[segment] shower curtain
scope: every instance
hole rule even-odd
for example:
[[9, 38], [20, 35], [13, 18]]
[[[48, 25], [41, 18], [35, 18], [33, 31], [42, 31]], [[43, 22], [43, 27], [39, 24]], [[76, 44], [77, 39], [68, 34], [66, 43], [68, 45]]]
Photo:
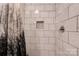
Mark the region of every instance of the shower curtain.
[[2, 37], [2, 39], [3, 40], [4, 40], [4, 44], [2, 41], [2, 51], [4, 51], [0, 53], [0, 55], [16, 56], [25, 56], [26, 54], [25, 40], [24, 33], [23, 24], [23, 20], [24, 18], [23, 17], [24, 13], [23, 15], [24, 12], [22, 7], [21, 9], [22, 5], [23, 4], [3, 4], [1, 5], [0, 16], [0, 22], [3, 26], [4, 31], [3, 35], [4, 34]]

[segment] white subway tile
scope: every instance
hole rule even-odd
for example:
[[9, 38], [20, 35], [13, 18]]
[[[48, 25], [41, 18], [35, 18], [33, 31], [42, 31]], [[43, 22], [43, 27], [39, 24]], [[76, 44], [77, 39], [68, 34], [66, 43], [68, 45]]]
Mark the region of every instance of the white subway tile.
[[69, 17], [71, 17], [79, 15], [79, 4], [72, 4], [69, 8]]
[[64, 43], [63, 45], [64, 49], [63, 47], [64, 50], [63, 53], [68, 56], [77, 56], [77, 48], [76, 48], [71, 45], [67, 43]]
[[79, 48], [79, 33], [77, 32], [70, 32], [69, 35], [69, 42], [74, 46], [78, 48]]

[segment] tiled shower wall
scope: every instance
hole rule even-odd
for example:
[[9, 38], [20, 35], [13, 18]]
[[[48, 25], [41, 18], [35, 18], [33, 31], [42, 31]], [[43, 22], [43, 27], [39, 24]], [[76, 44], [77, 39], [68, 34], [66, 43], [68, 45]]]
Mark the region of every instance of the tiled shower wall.
[[[26, 43], [26, 48], [27, 54], [34, 56], [35, 55], [36, 57], [36, 55], [40, 56], [41, 54], [41, 56], [48, 55], [46, 56], [50, 55], [48, 56], [57, 55], [79, 55], [79, 39], [78, 41], [79, 37], [79, 32], [78, 34], [79, 28], [78, 29], [79, 25], [79, 4], [57, 4], [51, 3], [53, 4], [26, 4], [25, 7], [25, 22], [24, 20], [25, 24], [24, 22], [25, 28], [24, 27], [25, 31]], [[43, 21], [44, 24], [40, 25], [38, 25], [39, 27], [42, 26], [44, 27], [38, 28], [37, 29], [37, 25], [36, 27], [38, 21]], [[64, 31], [60, 30], [61, 28], [62, 26]], [[35, 11], [37, 10], [38, 10], [36, 14]]]
[[[26, 27], [25, 25], [26, 39], [26, 49], [28, 54], [31, 55], [54, 55], [55, 54], [54, 49], [55, 51], [54, 45], [55, 47], [54, 42], [55, 44], [54, 30], [54, 24], [55, 12], [55, 8], [54, 4], [26, 4], [26, 10], [25, 23]], [[44, 24], [40, 26], [43, 26], [42, 28], [38, 28], [36, 27], [37, 23], [35, 23], [41, 21], [45, 22], [44, 23]], [[36, 12], [37, 9], [39, 12], [38, 14], [34, 13]], [[39, 26], [41, 25], [37, 25]]]
[[[56, 27], [56, 55], [79, 55], [79, 31], [78, 33], [79, 29], [79, 4], [56, 4], [56, 20], [55, 18], [56, 24], [55, 23]], [[59, 30], [63, 25], [64, 29], [64, 32], [61, 32], [61, 30]]]

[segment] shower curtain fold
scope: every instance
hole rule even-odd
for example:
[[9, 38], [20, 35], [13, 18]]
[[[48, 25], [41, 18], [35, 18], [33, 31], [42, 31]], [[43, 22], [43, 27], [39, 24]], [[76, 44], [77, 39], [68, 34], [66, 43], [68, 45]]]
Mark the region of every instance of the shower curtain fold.
[[[0, 19], [1, 24], [3, 24], [5, 34], [5, 38], [4, 38], [6, 42], [4, 45], [5, 45], [5, 49], [6, 53], [5, 55], [12, 56], [20, 56], [24, 55], [22, 56], [26, 55], [25, 41], [24, 32], [23, 25], [22, 20], [23, 22], [23, 18], [21, 16], [23, 15], [21, 9], [21, 4], [4, 4], [2, 5], [2, 9], [1, 13], [3, 14], [0, 14], [0, 17], [1, 21]], [[3, 39], [3, 38], [2, 37], [2, 39]], [[2, 47], [3, 49], [3, 46]]]

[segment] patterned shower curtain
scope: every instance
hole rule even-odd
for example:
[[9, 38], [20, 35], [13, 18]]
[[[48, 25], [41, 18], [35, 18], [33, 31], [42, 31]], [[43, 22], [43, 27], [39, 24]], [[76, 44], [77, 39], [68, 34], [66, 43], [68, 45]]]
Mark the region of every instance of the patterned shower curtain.
[[[22, 10], [21, 6], [23, 5], [20, 4], [4, 4], [2, 5], [2, 9], [1, 13], [2, 11], [1, 16], [1, 24], [3, 24], [3, 28], [4, 28], [5, 35], [4, 40], [5, 38], [5, 45], [4, 43], [5, 46], [4, 51], [6, 51], [6, 53], [5, 54], [9, 56], [22, 56], [20, 55], [25, 56], [26, 54], [25, 41], [24, 33], [23, 26], [23, 17]], [[2, 47], [3, 49], [3, 46]]]

